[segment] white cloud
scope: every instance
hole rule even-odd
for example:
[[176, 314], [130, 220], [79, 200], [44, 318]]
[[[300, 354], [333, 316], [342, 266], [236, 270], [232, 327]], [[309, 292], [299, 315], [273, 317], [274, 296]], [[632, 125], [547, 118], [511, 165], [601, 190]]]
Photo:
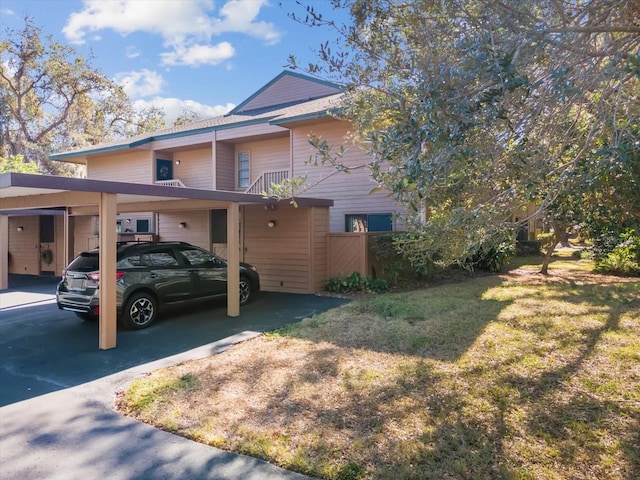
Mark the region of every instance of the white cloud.
[[164, 84], [164, 80], [161, 75], [154, 71], [144, 69], [140, 71], [121, 72], [115, 75], [113, 81], [122, 86], [128, 96], [133, 99], [148, 97], [160, 93]]
[[178, 46], [174, 51], [161, 54], [163, 65], [184, 65], [188, 66], [209, 65], [215, 65], [234, 56], [235, 51], [231, 44], [227, 42], [222, 42], [216, 45], [204, 45]]
[[0, 8], [0, 15], [11, 16], [15, 15], [15, 13], [13, 10], [6, 8]]
[[133, 45], [129, 45], [131, 46], [127, 46], [125, 50], [125, 54], [127, 58], [132, 59], [139, 57], [141, 54], [140, 50], [135, 46]]
[[190, 100], [183, 100], [176, 98], [171, 98], [157, 97], [150, 100], [139, 100], [133, 103], [136, 107], [146, 109], [152, 107], [157, 107], [163, 109], [165, 113], [165, 122], [170, 126], [186, 108], [187, 109], [199, 114], [202, 118], [210, 118], [223, 115], [233, 109], [236, 105], [229, 103], [225, 105], [209, 106]]
[[[69, 42], [78, 44], [85, 43], [87, 33], [109, 29], [124, 35], [136, 32], [143, 32], [162, 36], [164, 47], [170, 51], [163, 53], [164, 62], [171, 65], [186, 65], [215, 64], [233, 55], [235, 51], [228, 42], [221, 42], [216, 45], [209, 45], [212, 36], [227, 33], [241, 33], [262, 39], [268, 44], [277, 43], [283, 34], [276, 29], [275, 24], [256, 20], [262, 8], [269, 0], [229, 0], [220, 8], [218, 17], [213, 13], [214, 3], [210, 0], [164, 0], [160, 2], [152, 2], [137, 0], [106, 1], [102, 0], [83, 0], [83, 9], [69, 16], [63, 32]], [[179, 61], [179, 55], [186, 51], [192, 57], [186, 62]]]

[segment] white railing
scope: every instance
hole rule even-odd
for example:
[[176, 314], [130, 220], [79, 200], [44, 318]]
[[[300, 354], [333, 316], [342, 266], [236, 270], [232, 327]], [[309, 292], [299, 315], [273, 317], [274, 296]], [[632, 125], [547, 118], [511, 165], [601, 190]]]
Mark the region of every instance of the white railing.
[[164, 180], [156, 181], [155, 183], [156, 185], [165, 186], [177, 187], [186, 188], [186, 187], [181, 180], [177, 179], [172, 179], [170, 180]]
[[289, 170], [275, 170], [271, 171], [264, 171], [245, 192], [248, 193], [261, 194], [265, 192], [270, 193], [272, 184], [280, 184], [284, 180], [289, 179]]

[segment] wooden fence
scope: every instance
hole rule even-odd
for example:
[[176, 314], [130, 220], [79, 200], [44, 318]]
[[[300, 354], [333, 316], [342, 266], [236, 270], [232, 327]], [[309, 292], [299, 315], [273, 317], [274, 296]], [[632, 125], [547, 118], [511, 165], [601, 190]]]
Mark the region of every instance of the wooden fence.
[[332, 278], [336, 277], [343, 278], [356, 271], [365, 276], [375, 277], [380, 276], [382, 269], [381, 263], [376, 256], [373, 250], [373, 241], [376, 236], [391, 233], [389, 232], [355, 232], [351, 233], [329, 233], [327, 237], [328, 239], [327, 254], [327, 270], [328, 278]]

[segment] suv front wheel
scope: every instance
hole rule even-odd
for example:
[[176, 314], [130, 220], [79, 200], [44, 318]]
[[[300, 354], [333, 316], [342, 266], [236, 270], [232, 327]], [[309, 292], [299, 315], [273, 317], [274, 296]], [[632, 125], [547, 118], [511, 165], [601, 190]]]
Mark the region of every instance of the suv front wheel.
[[247, 303], [252, 299], [253, 295], [252, 286], [250, 281], [245, 277], [241, 275], [239, 286], [240, 305], [243, 305]]
[[127, 301], [122, 313], [122, 323], [124, 327], [137, 330], [146, 328], [155, 322], [157, 316], [158, 306], [157, 301], [151, 293], [145, 292], [140, 292], [132, 295]]

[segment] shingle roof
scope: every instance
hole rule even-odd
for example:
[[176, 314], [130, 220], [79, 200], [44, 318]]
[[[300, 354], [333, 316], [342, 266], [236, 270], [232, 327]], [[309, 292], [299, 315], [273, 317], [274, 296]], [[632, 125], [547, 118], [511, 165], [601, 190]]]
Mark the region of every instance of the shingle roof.
[[321, 98], [284, 105], [277, 105], [239, 114], [231, 114], [200, 120], [187, 124], [166, 128], [143, 134], [85, 147], [71, 151], [50, 155], [51, 160], [59, 160], [86, 155], [133, 148], [157, 140], [169, 137], [194, 135], [220, 129], [227, 129], [255, 123], [270, 123], [276, 125], [285, 123], [299, 119], [314, 118], [325, 116], [339, 108], [343, 93], [338, 93]]

